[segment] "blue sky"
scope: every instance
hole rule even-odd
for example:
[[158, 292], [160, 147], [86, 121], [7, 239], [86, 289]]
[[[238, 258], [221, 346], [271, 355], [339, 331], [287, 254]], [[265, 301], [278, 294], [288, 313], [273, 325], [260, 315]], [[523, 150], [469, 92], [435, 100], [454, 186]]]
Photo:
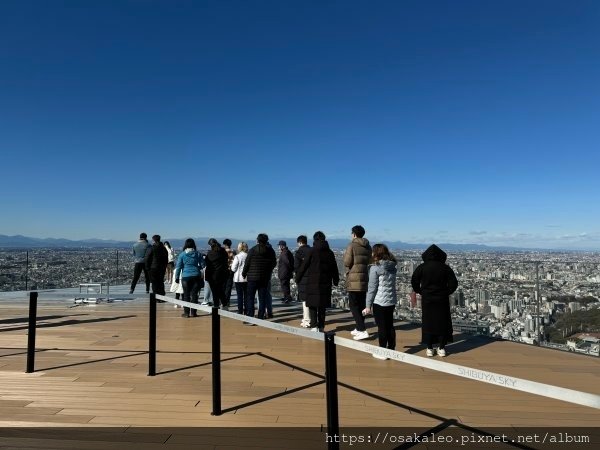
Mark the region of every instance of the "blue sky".
[[412, 242], [462, 242], [557, 248], [600, 249], [600, 185], [597, 173], [600, 166], [600, 2], [592, 1], [438, 1], [122, 1], [13, 1], [0, 2], [0, 150], [2, 157], [0, 234], [20, 234], [39, 237], [134, 239], [140, 231], [172, 237], [223, 235], [247, 239], [263, 231], [275, 236], [293, 236], [321, 229], [331, 237], [346, 237], [354, 224], [363, 223], [371, 240], [390, 239]]

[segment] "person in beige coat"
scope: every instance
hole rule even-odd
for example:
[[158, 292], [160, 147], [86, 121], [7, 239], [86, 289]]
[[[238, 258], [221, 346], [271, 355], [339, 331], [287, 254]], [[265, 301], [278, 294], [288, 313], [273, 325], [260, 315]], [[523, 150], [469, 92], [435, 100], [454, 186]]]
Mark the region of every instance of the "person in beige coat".
[[371, 260], [372, 250], [368, 240], [364, 238], [365, 230], [361, 225], [357, 225], [352, 228], [352, 240], [346, 249], [344, 255], [344, 265], [346, 269], [346, 288], [348, 292], [349, 306], [356, 324], [356, 328], [351, 332], [355, 340], [360, 340], [368, 338], [369, 334], [366, 330], [364, 317], [362, 313], [366, 306], [366, 294], [368, 290], [369, 272], [369, 265]]

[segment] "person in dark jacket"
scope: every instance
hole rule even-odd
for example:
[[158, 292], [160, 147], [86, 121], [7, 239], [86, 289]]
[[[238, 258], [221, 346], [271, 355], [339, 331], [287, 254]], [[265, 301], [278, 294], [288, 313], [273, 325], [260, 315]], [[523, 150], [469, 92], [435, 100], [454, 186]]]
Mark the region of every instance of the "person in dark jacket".
[[164, 280], [166, 270], [168, 263], [168, 252], [164, 245], [160, 240], [161, 239], [160, 235], [152, 235], [153, 244], [148, 249], [145, 256], [145, 263], [146, 269], [150, 274], [150, 279], [152, 283], [152, 288], [154, 293], [160, 295], [165, 295]]
[[[311, 247], [307, 245], [307, 237], [304, 235], [300, 235], [297, 239], [298, 250], [294, 253], [294, 269], [296, 276], [302, 264], [302, 263], [307, 257]], [[308, 306], [306, 304], [306, 286], [308, 278], [304, 277], [301, 282], [297, 284], [298, 290], [298, 301], [302, 302], [303, 308], [303, 318], [301, 322], [301, 327], [308, 328], [310, 327], [310, 319]]]
[[283, 294], [283, 303], [288, 304], [293, 301], [290, 290], [290, 281], [293, 276], [294, 270], [294, 257], [290, 250], [289, 250], [285, 241], [281, 240], [279, 244], [280, 253], [278, 261], [278, 276]]
[[312, 331], [323, 331], [325, 323], [325, 312], [326, 308], [331, 307], [332, 289], [332, 285], [338, 286], [339, 280], [339, 272], [336, 260], [334, 254], [331, 250], [323, 232], [317, 231], [313, 237], [314, 240], [312, 249], [308, 252], [308, 256], [303, 262], [296, 276], [296, 281], [299, 285], [305, 277], [307, 278], [306, 291], [306, 303], [309, 308], [310, 320], [310, 327]]
[[221, 305], [227, 309], [227, 303], [225, 297], [225, 286], [229, 273], [228, 255], [226, 251], [215, 238], [211, 238], [208, 242], [210, 249], [206, 255], [206, 267], [205, 276], [211, 288], [213, 299], [213, 305], [218, 308]]
[[242, 276], [248, 280], [247, 291], [246, 315], [254, 317], [254, 299], [257, 292], [259, 302], [258, 319], [264, 319], [268, 301], [269, 291], [269, 285], [273, 271], [277, 263], [277, 260], [275, 252], [268, 242], [268, 235], [262, 233], [257, 236], [257, 244], [249, 250], [248, 254], [245, 261]]
[[445, 344], [453, 341], [453, 330], [451, 318], [449, 296], [458, 288], [458, 282], [454, 272], [446, 263], [447, 254], [433, 243], [422, 255], [423, 263], [416, 268], [412, 276], [411, 282], [414, 292], [421, 295], [422, 303], [422, 342], [427, 345], [427, 356], [434, 356], [433, 345], [438, 343], [438, 356], [446, 357]]

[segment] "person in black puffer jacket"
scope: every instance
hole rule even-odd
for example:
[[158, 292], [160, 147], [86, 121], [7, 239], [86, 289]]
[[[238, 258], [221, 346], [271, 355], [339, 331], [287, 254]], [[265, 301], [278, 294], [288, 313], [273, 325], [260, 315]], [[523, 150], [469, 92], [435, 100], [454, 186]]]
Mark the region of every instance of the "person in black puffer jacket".
[[[153, 293], [165, 296], [164, 278], [168, 262], [168, 252], [161, 240], [160, 235], [154, 235], [152, 238], [153, 242], [152, 246], [148, 247], [145, 257], [145, 262], [146, 270], [150, 273], [150, 277], [152, 284]], [[161, 302], [164, 300], [158, 300]]]
[[268, 300], [268, 286], [271, 279], [272, 273], [277, 263], [277, 260], [275, 252], [268, 242], [268, 235], [262, 233], [257, 236], [257, 244], [249, 250], [245, 263], [242, 276], [248, 280], [247, 293], [246, 315], [254, 317], [254, 298], [258, 290], [259, 304], [258, 319], [264, 319]]
[[205, 273], [206, 279], [210, 285], [213, 297], [213, 305], [218, 308], [221, 304], [224, 309], [227, 305], [225, 298], [225, 285], [229, 273], [228, 260], [228, 256], [227, 252], [216, 239], [212, 238], [207, 242], [210, 248], [206, 256], [206, 269]]

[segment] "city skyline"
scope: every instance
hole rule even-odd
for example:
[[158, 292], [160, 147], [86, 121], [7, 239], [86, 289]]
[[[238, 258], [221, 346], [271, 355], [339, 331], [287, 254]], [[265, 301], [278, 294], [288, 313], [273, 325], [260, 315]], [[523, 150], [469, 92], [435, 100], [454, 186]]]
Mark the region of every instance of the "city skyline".
[[597, 168], [599, 162], [600, 62], [598, 58], [600, 4], [589, 0], [576, 3], [519, 1], [497, 3], [397, 2], [305, 2], [293, 6], [279, 2], [135, 2], [67, 2], [60, 4], [25, 1], [0, 4], [0, 56], [4, 62], [0, 78], [0, 149], [5, 170], [0, 180], [0, 234], [46, 238], [134, 240], [141, 231], [169, 236], [227, 236], [250, 240], [259, 232], [292, 237], [322, 229], [329, 238], [348, 239], [352, 225], [363, 224], [371, 241], [436, 242], [551, 249], [600, 250]]

